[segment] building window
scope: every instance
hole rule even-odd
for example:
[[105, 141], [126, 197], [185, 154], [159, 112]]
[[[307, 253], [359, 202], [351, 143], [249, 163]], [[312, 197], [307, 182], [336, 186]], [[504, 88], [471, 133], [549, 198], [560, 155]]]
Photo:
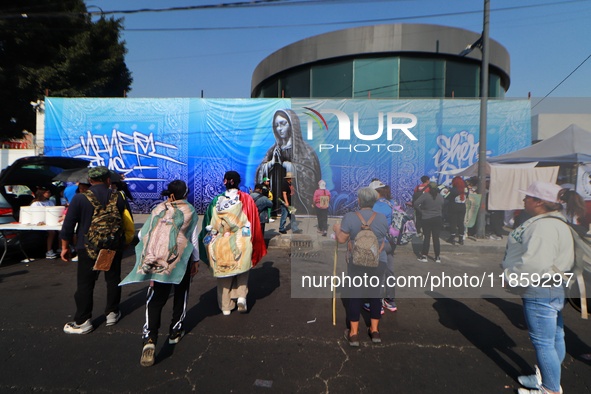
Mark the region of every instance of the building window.
[[354, 83], [353, 98], [398, 98], [398, 57], [392, 57], [390, 58], [358, 59], [354, 61]]
[[312, 89], [311, 93], [311, 97], [328, 98], [352, 98], [353, 60], [348, 61], [331, 64], [313, 66], [311, 72]]
[[501, 83], [501, 79], [499, 75], [493, 74], [489, 71], [489, 97], [500, 98], [504, 98], [505, 96], [505, 91], [503, 87], [502, 89]]
[[480, 67], [476, 64], [462, 63], [447, 60], [446, 64], [445, 97], [466, 98], [473, 98], [478, 96], [480, 79], [479, 72]]
[[400, 58], [400, 83], [399, 98], [439, 98], [444, 96], [444, 64], [443, 60], [424, 59], [412, 58]]
[[257, 96], [259, 98], [267, 98], [272, 97], [270, 98], [280, 97], [278, 89], [278, 83], [277, 79], [274, 77], [267, 80], [263, 83]]
[[280, 97], [290, 98], [303, 97], [305, 98], [310, 97], [310, 72], [308, 68], [307, 68], [292, 72], [291, 72], [282, 77], [280, 81], [280, 86], [283, 97], [280, 93]]

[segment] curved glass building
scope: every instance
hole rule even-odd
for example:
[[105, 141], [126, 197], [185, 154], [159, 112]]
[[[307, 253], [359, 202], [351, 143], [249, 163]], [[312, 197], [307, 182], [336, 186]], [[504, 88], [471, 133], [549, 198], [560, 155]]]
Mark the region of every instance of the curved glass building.
[[[437, 25], [421, 24], [390, 24], [352, 28], [318, 35], [297, 42], [280, 49], [263, 60], [253, 72], [251, 87], [251, 98], [452, 98], [472, 98], [479, 97], [481, 53], [477, 48], [463, 57], [459, 54], [480, 38], [480, 34], [462, 29]], [[510, 85], [509, 69], [510, 61], [508, 51], [496, 41], [489, 39], [489, 98], [503, 98]]]

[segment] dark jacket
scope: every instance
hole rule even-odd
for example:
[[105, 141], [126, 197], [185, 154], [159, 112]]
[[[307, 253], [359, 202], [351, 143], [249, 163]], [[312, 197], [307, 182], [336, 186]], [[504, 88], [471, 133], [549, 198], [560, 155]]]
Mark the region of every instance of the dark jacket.
[[[94, 208], [84, 193], [77, 193], [73, 198], [68, 208], [62, 227], [60, 234], [60, 239], [71, 241], [75, 232], [78, 235], [75, 249], [80, 250], [85, 248], [86, 235], [90, 227], [92, 217], [94, 212]], [[100, 203], [104, 206], [106, 206], [113, 191], [105, 184], [92, 185], [89, 190], [94, 193]], [[124, 198], [118, 193], [117, 207], [122, 214], [126, 205]]]
[[461, 200], [460, 195], [460, 190], [454, 187], [449, 189], [450, 192], [446, 199], [448, 200], [447, 209], [450, 212], [466, 212], [466, 202], [468, 198], [468, 192], [469, 191], [465, 190], [465, 196], [464, 200]]
[[257, 207], [259, 213], [260, 223], [264, 224], [268, 222], [268, 208], [272, 208], [273, 204], [269, 199], [269, 198], [257, 192], [253, 192], [250, 194], [253, 199]]

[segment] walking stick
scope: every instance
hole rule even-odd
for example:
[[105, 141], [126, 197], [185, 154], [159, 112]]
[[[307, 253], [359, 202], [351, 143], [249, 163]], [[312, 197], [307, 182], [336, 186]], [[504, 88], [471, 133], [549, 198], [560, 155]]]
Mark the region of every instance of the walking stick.
[[[336, 289], [333, 285], [332, 306], [332, 318], [333, 326], [336, 326]], [[337, 258], [338, 246], [338, 242], [339, 241], [335, 240], [334, 262], [333, 269], [333, 278], [337, 277], [336, 276]]]

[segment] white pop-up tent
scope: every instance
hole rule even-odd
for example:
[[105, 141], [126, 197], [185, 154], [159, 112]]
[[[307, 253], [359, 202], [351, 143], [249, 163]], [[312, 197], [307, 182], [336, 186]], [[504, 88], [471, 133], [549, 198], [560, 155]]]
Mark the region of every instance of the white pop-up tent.
[[584, 129], [574, 124], [570, 124], [567, 128], [555, 135], [529, 147], [511, 153], [487, 159], [491, 163], [515, 163], [536, 162], [547, 165], [555, 164], [560, 165], [570, 164], [576, 167], [577, 174], [576, 191], [580, 194], [587, 200], [591, 200], [591, 132]]
[[542, 163], [591, 163], [591, 132], [588, 131], [574, 124], [570, 124], [567, 128], [553, 136], [528, 147], [507, 154], [487, 159], [491, 163], [517, 163], [532, 162], [536, 161]]

